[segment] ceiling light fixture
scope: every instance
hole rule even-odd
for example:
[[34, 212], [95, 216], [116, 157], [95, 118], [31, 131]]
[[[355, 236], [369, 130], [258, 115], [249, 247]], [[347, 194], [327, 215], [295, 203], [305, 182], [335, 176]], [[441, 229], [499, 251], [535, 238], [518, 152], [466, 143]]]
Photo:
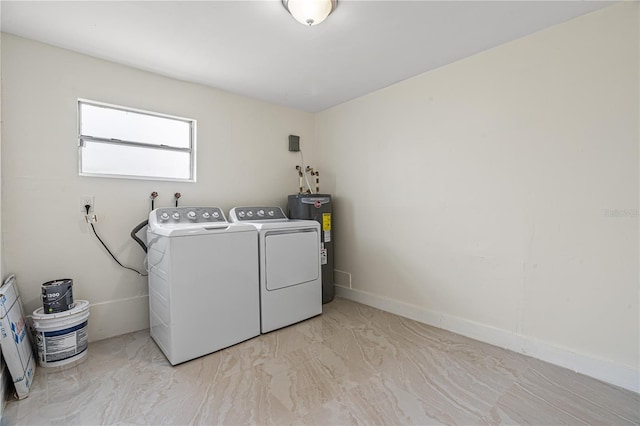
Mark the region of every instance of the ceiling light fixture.
[[292, 16], [299, 22], [308, 26], [316, 25], [324, 21], [328, 15], [330, 15], [337, 6], [337, 0], [282, 0], [283, 5]]

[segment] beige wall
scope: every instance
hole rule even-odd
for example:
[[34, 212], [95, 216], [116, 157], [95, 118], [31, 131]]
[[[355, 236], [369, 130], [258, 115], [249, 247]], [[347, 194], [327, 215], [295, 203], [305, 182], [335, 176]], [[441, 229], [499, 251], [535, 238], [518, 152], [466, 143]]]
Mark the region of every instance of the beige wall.
[[[312, 114], [271, 105], [199, 85], [177, 81], [9, 35], [2, 34], [3, 113], [2, 140], [2, 225], [7, 273], [16, 273], [26, 310], [30, 312], [40, 306], [40, 285], [49, 280], [65, 277], [74, 278], [74, 299], [87, 299], [92, 303], [89, 336], [94, 340], [148, 327], [147, 280], [117, 266], [95, 239], [79, 211], [80, 196], [94, 196], [99, 232], [118, 257], [127, 265], [142, 269], [144, 253], [129, 236], [130, 230], [148, 216], [149, 195], [153, 190], [160, 193], [156, 206], [170, 206], [174, 192], [182, 192], [181, 205], [214, 205], [227, 210], [235, 205], [262, 203], [286, 206], [286, 195], [297, 191], [298, 178], [294, 168], [300, 157], [288, 151], [288, 134], [300, 134], [306, 160], [312, 164], [315, 158], [314, 119]], [[180, 183], [83, 177], [78, 176], [76, 105], [79, 97], [191, 118], [198, 120], [198, 183]]]
[[[100, 231], [118, 256], [131, 266], [142, 267], [143, 253], [127, 235], [148, 214], [148, 193], [159, 191], [158, 206], [170, 205], [173, 192], [183, 193], [182, 204], [209, 204], [227, 208], [245, 203], [285, 203], [285, 195], [296, 190], [298, 156], [286, 151], [288, 134], [300, 134], [306, 160], [322, 172], [323, 188], [335, 195], [336, 277], [341, 295], [548, 360], [638, 391], [639, 333], [638, 254], [638, 4], [624, 2], [417, 77], [318, 114], [313, 115], [166, 78], [12, 36], [2, 36], [2, 220], [4, 273], [16, 272], [27, 311], [40, 307], [40, 284], [53, 278], [73, 277], [75, 298], [91, 300], [90, 338], [94, 340], [147, 327], [147, 280], [117, 267], [90, 234], [78, 207], [80, 196], [95, 195]], [[193, 184], [90, 178], [77, 176], [76, 98], [81, 97], [198, 119], [198, 182]]]
[[424, 74], [318, 114], [319, 167], [336, 198], [336, 273], [339, 294], [546, 359], [638, 390], [639, 347], [638, 204], [639, 108], [638, 3], [627, 2], [596, 12]]

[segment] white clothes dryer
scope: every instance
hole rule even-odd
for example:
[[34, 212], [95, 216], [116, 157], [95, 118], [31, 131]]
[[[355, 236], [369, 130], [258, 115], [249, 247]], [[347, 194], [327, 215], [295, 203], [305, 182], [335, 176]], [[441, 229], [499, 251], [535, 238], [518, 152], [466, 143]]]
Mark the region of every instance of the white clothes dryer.
[[258, 235], [261, 333], [266, 333], [301, 321], [322, 313], [322, 287], [320, 257], [320, 225], [315, 220], [289, 220], [280, 207], [234, 207], [229, 214], [229, 220], [234, 223], [249, 224], [257, 229]]
[[242, 224], [229, 224], [220, 209], [213, 207], [183, 207], [179, 208], [160, 208], [150, 212], [147, 233], [149, 281], [150, 333], [172, 366], [219, 350], [259, 335], [260, 331], [258, 274], [257, 231], [253, 226]]

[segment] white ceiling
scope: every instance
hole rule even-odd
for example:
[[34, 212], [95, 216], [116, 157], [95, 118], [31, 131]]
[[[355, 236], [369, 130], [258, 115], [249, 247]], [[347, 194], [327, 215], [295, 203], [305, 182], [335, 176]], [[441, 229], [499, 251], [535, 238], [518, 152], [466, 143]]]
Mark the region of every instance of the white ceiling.
[[573, 1], [457, 1], [339, 0], [337, 9], [324, 23], [311, 27], [302, 26], [288, 14], [279, 0], [241, 1], [3, 1], [0, 5], [2, 31], [179, 79], [195, 82], [274, 103], [312, 112], [323, 110], [424, 72], [611, 4], [611, 2]]

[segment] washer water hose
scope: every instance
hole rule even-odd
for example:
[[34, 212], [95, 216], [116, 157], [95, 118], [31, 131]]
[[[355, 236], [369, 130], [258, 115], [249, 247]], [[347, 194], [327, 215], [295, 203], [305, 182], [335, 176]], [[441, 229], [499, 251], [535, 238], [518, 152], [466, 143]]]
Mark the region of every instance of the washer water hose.
[[146, 254], [147, 252], [147, 247], [143, 241], [136, 235], [141, 229], [148, 225], [148, 220], [145, 220], [139, 224], [132, 230], [130, 234], [131, 238], [139, 244], [144, 251]]
[[[132, 230], [130, 234], [131, 238], [138, 243], [145, 253], [147, 253], [147, 247], [143, 241], [136, 234], [143, 228], [148, 225], [148, 220], [145, 220], [139, 224]], [[158, 196], [158, 192], [154, 191], [150, 193], [151, 205], [151, 210], [153, 211], [155, 207], [155, 200]], [[179, 193], [176, 193], [177, 198], [179, 198]]]

